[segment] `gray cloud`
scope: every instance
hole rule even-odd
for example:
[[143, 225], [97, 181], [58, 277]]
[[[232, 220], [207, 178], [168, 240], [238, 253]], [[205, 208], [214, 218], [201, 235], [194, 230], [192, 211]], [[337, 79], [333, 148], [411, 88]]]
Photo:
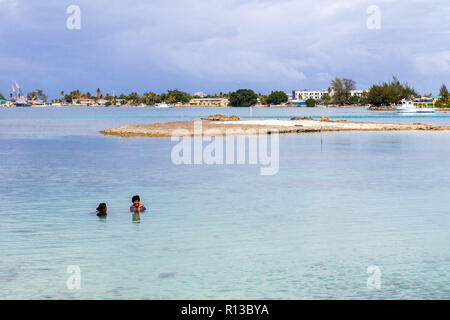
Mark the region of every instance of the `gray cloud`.
[[[162, 90], [176, 87], [190, 91], [199, 90], [214, 91], [234, 89], [244, 86], [265, 92], [271, 89], [324, 88], [333, 76], [344, 76], [354, 78], [362, 88], [395, 74], [408, 81], [422, 91], [436, 91], [441, 82], [448, 81], [450, 24], [448, 20], [450, 9], [447, 1], [385, 1], [363, 0], [243, 1], [227, 0], [155, 1], [131, 0], [127, 1], [81, 0], [75, 1], [82, 9], [82, 30], [70, 31], [65, 28], [66, 9], [73, 1], [40, 1], [0, 0], [0, 37], [7, 46], [0, 54], [0, 91], [6, 91], [11, 81], [17, 79], [30, 89], [41, 87], [54, 94], [63, 89], [79, 88], [85, 90], [94, 90], [99, 86], [107, 90], [125, 91]], [[378, 5], [381, 10], [381, 30], [368, 30], [366, 26], [368, 5]]]

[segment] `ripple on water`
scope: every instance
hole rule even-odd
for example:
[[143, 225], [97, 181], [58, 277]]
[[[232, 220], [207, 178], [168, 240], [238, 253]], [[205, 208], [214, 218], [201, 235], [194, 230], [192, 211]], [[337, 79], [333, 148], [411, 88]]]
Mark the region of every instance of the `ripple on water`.
[[178, 274], [175, 272], [170, 272], [168, 273], [162, 273], [158, 274], [158, 278], [161, 279], [166, 279], [175, 277]]

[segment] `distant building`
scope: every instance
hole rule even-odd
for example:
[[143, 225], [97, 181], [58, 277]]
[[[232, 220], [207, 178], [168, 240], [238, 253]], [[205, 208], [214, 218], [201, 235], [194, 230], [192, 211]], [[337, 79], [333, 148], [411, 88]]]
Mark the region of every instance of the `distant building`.
[[224, 107], [228, 106], [229, 102], [229, 100], [225, 98], [194, 98], [189, 101], [189, 105], [194, 106], [207, 106]]
[[109, 100], [103, 99], [99, 99], [95, 102], [99, 105], [104, 106], [108, 101]]
[[[331, 97], [334, 96], [334, 90], [323, 89], [323, 90], [312, 91], [306, 90], [295, 90], [292, 92], [292, 96], [293, 100], [298, 101], [305, 101], [309, 99], [321, 100], [322, 99], [327, 95]], [[350, 92], [351, 96], [357, 96], [361, 97], [365, 91], [366, 90], [351, 90]]]
[[285, 92], [285, 93], [288, 97], [288, 102], [290, 102], [295, 99], [294, 94], [293, 96], [292, 92]]
[[79, 105], [90, 106], [95, 104], [96, 103], [94, 99], [82, 98], [78, 98], [80, 99], [74, 99], [72, 100], [72, 104], [77, 105], [77, 104]]
[[316, 91], [300, 90], [295, 90], [292, 95], [294, 99], [292, 100], [301, 101], [305, 101], [309, 99], [321, 100], [325, 95], [329, 95], [327, 90]]
[[438, 96], [436, 97], [422, 97], [414, 98], [414, 101], [418, 103], [435, 103], [439, 101], [440, 97]]
[[365, 90], [351, 90], [350, 92], [352, 97], [353, 96], [357, 96], [362, 97], [363, 93], [367, 91]]
[[203, 92], [196, 92], [195, 91], [194, 96], [202, 98], [206, 97], [206, 94]]
[[127, 104], [127, 100], [125, 99], [116, 98], [115, 101], [116, 101], [116, 105], [118, 106], [125, 105]]

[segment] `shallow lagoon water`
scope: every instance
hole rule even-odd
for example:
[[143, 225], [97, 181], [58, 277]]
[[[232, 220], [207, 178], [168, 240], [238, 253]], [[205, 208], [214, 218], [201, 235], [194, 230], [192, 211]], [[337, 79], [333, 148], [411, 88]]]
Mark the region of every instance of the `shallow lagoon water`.
[[[450, 215], [449, 211], [450, 175], [446, 163], [450, 157], [450, 132], [344, 132], [280, 136], [280, 169], [276, 176], [260, 176], [258, 165], [175, 166], [170, 159], [171, 148], [176, 144], [168, 139], [133, 138], [129, 139], [101, 135], [97, 131], [114, 126], [176, 120], [189, 120], [217, 113], [250, 117], [249, 108], [200, 108], [159, 110], [147, 108], [76, 108], [0, 109], [0, 299], [301, 299], [450, 299]], [[398, 116], [388, 112], [372, 112], [361, 109], [252, 108], [252, 118], [286, 118], [306, 115], [365, 121], [414, 122], [450, 124], [450, 114], [439, 113], [429, 116]], [[67, 268], [70, 264], [81, 267], [81, 289], [72, 291], [66, 288]], [[136, 220], [128, 211], [130, 197], [137, 193], [150, 210]], [[381, 290], [368, 290], [367, 266], [378, 266], [381, 271]], [[90, 214], [100, 202], [108, 202], [109, 216], [104, 220]]]

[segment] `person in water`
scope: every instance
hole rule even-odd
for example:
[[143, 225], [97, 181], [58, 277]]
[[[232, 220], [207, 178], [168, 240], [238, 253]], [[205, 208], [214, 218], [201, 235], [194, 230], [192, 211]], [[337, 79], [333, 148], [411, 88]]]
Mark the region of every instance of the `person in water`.
[[136, 195], [132, 197], [132, 201], [133, 205], [130, 208], [130, 212], [143, 212], [147, 209], [146, 208], [141, 202], [140, 204], [140, 197], [137, 195]]
[[107, 207], [106, 203], [100, 203], [97, 208], [96, 211], [97, 209], [97, 216], [106, 217], [107, 215]]

